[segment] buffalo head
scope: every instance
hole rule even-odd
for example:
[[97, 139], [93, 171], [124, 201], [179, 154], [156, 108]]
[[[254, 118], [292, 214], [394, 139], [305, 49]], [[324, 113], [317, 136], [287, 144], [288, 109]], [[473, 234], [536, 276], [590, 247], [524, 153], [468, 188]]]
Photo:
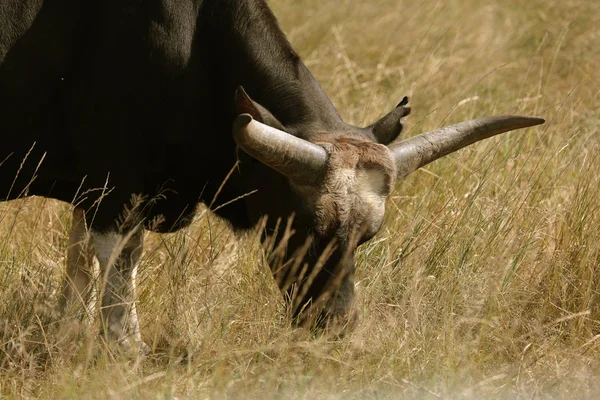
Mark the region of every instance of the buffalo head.
[[[373, 237], [381, 227], [384, 215], [386, 199], [392, 192], [396, 181], [428, 163], [480, 140], [508, 131], [540, 124], [545, 121], [540, 118], [513, 116], [488, 117], [434, 130], [390, 144], [402, 131], [400, 119], [410, 113], [407, 97], [390, 113], [368, 128], [359, 128], [344, 124], [331, 131], [288, 132], [270, 112], [252, 101], [240, 87], [236, 95], [238, 110], [245, 111], [235, 119], [233, 130], [234, 138], [239, 147], [258, 165], [255, 175], [247, 177], [258, 190], [258, 195], [248, 203], [250, 213], [260, 213], [268, 216], [267, 235], [274, 238], [270, 260], [271, 268], [280, 287], [290, 298], [297, 321], [316, 321], [320, 325], [336, 321], [336, 328], [351, 325], [355, 319], [352, 309], [354, 294], [354, 255], [358, 246]], [[293, 215], [287, 228], [274, 222], [284, 220]], [[264, 170], [276, 170], [279, 174], [268, 173]]]

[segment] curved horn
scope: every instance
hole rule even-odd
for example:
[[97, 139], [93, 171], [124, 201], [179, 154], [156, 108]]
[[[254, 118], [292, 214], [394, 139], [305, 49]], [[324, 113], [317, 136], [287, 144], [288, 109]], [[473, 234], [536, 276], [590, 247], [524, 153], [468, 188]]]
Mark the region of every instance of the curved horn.
[[476, 142], [504, 132], [541, 124], [545, 122], [543, 118], [505, 115], [505, 116], [488, 117], [464, 122], [454, 125], [441, 128], [408, 138], [390, 147], [396, 162], [398, 174], [398, 179], [402, 178], [417, 169], [444, 156]]
[[324, 148], [320, 146], [294, 136], [285, 132], [261, 123], [255, 120], [248, 114], [241, 114], [235, 119], [233, 127], [233, 135], [236, 142], [244, 151], [264, 164], [286, 176], [296, 183], [305, 184], [313, 184], [321, 178], [325, 170], [328, 156]]

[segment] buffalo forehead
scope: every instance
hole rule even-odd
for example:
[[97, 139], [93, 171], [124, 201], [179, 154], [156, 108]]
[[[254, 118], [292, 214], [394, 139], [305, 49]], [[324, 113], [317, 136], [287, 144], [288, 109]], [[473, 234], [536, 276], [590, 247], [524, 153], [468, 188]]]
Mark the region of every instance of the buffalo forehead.
[[395, 165], [391, 154], [385, 146], [369, 142], [354, 141], [320, 143], [329, 153], [328, 168], [316, 201], [316, 212], [319, 217], [322, 232], [331, 232], [333, 225], [349, 232], [357, 225], [365, 226], [372, 233], [376, 231], [382, 221], [385, 207], [385, 198], [390, 193], [395, 177]]
[[392, 190], [396, 175], [396, 167], [394, 158], [389, 149], [383, 145], [366, 141], [362, 141], [347, 139], [343, 141], [325, 142], [317, 143], [326, 149], [329, 153], [328, 168], [328, 174], [342, 176], [348, 172], [341, 172], [348, 169], [371, 171], [362, 175], [364, 180], [371, 176], [383, 183], [378, 191], [387, 196]]

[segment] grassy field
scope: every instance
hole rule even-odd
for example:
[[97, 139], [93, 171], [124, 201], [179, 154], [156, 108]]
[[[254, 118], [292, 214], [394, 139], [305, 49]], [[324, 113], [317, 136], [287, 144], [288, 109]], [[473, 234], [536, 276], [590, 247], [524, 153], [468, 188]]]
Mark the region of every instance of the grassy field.
[[546, 117], [546, 125], [504, 135], [470, 147], [421, 169], [400, 182], [388, 203], [386, 222], [376, 239], [361, 247], [358, 255], [357, 290], [360, 325], [345, 339], [313, 338], [305, 331], [291, 329], [284, 302], [270, 275], [255, 233], [238, 239], [218, 218], [201, 209], [192, 228], [172, 235], [148, 235], [140, 276], [139, 311], [144, 339], [157, 353], [143, 361], [118, 358], [91, 339], [91, 344], [61, 343], [56, 333], [58, 296], [64, 269], [71, 209], [66, 205], [38, 197], [0, 204], [0, 398], [222, 398], [493, 399], [600, 398], [600, 107], [600, 2], [587, 0], [425, 0], [421, 2], [401, 0], [358, 1], [272, 0], [271, 4], [289, 38], [348, 123], [366, 125], [396, 105], [403, 95], [410, 95], [412, 110], [404, 135], [413, 135], [440, 125], [493, 114], [516, 113]]

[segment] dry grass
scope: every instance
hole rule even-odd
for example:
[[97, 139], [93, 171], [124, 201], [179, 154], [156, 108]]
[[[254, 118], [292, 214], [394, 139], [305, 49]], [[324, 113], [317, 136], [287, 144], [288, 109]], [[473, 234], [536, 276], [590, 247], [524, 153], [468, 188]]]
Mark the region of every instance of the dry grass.
[[593, 398], [600, 396], [600, 156], [599, 138], [600, 50], [600, 2], [584, 0], [552, 1], [533, 0], [363, 1], [272, 0], [273, 7], [289, 37], [348, 122], [366, 125], [409, 95], [413, 109], [405, 135], [448, 123], [491, 114], [516, 113], [545, 116], [548, 121], [543, 127], [507, 134], [471, 147], [419, 170], [397, 185], [382, 232], [359, 251], [357, 288], [361, 320], [357, 331], [336, 342], [291, 329], [283, 302], [265, 265], [262, 251], [254, 235], [238, 239], [212, 214], [203, 211], [190, 229], [171, 235], [148, 235], [141, 276], [139, 309], [144, 338], [161, 355], [139, 362], [114, 357], [99, 344], [90, 345], [95, 358], [72, 344], [59, 343], [55, 333], [57, 296], [64, 268], [70, 213], [68, 206], [40, 198], [0, 204], [0, 397], [177, 398]]

